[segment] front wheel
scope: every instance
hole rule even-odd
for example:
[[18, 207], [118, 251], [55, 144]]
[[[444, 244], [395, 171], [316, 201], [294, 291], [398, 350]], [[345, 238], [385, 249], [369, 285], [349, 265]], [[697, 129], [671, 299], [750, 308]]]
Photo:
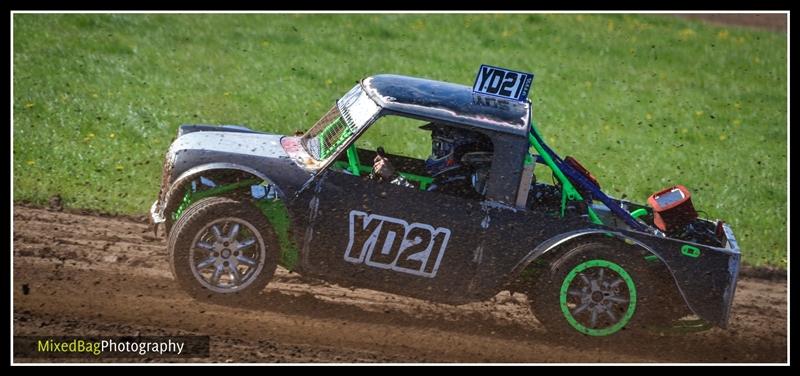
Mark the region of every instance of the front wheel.
[[247, 203], [223, 197], [211, 197], [199, 201], [190, 207], [175, 224], [169, 235], [168, 249], [173, 273], [179, 283], [189, 294], [198, 299], [223, 302], [230, 302], [250, 299], [259, 294], [272, 277], [277, 266], [278, 250], [278, 243], [269, 223], [260, 211]]
[[613, 335], [629, 329], [640, 327], [653, 303], [651, 291], [655, 287], [638, 250], [606, 241], [590, 241], [577, 244], [551, 263], [548, 270], [542, 272], [529, 294], [532, 301], [531, 307], [536, 317], [549, 331], [569, 335], [580, 334], [595, 337], [601, 337]]

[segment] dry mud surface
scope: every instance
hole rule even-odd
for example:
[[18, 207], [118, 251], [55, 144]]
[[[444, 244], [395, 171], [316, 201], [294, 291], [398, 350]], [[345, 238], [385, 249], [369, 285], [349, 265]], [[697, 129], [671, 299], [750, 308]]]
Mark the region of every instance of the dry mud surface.
[[[211, 336], [211, 357], [192, 360], [202, 362], [438, 362], [787, 362], [787, 280], [743, 277], [737, 288], [730, 328], [679, 335], [651, 335], [589, 345], [572, 344], [548, 334], [529, 312], [525, 295], [503, 292], [490, 301], [457, 306], [438, 304], [362, 289], [345, 288], [301, 277], [280, 269], [259, 300], [244, 306], [234, 307], [197, 302], [179, 289], [169, 270], [164, 239], [156, 238], [143, 218], [102, 216], [52, 211], [16, 205], [13, 216], [13, 331], [15, 335], [171, 335], [194, 334]], [[137, 359], [133, 361], [165, 361], [160, 359]], [[19, 358], [14, 362], [42, 361]]]

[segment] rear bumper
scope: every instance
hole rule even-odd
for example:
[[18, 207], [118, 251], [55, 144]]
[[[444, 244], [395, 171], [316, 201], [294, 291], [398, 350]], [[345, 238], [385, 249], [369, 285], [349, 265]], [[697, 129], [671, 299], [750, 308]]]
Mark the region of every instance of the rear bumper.
[[728, 270], [730, 281], [726, 289], [723, 297], [724, 305], [724, 310], [722, 320], [720, 324], [721, 327], [727, 327], [729, 320], [739, 274], [741, 259], [741, 254], [740, 249], [732, 230], [726, 223], [723, 227], [726, 239], [726, 249], [731, 255], [728, 261]]

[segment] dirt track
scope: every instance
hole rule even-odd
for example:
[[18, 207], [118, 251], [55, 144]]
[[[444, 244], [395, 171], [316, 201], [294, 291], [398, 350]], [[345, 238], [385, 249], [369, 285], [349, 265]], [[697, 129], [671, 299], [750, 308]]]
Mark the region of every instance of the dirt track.
[[457, 306], [442, 305], [366, 290], [345, 288], [307, 280], [281, 269], [263, 293], [263, 298], [244, 307], [232, 307], [196, 302], [179, 290], [168, 269], [164, 240], [156, 239], [144, 221], [123, 217], [106, 217], [66, 213], [14, 206], [13, 263], [14, 288], [13, 301], [14, 335], [157, 335], [200, 334], [211, 335], [211, 357], [195, 361], [270, 362], [787, 362], [787, 316], [786, 281], [743, 278], [738, 286], [730, 328], [678, 336], [655, 336], [593, 347], [570, 345], [550, 336], [528, 311], [525, 295], [501, 293], [493, 301]]

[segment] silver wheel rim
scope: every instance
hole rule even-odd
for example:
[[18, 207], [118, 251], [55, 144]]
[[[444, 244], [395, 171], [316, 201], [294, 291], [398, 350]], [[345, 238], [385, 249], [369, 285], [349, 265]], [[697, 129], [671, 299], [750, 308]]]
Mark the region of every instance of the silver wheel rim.
[[252, 224], [240, 218], [227, 217], [215, 220], [209, 223], [198, 232], [192, 242], [190, 253], [189, 262], [192, 273], [198, 282], [209, 290], [220, 293], [230, 293], [243, 290], [252, 283], [263, 270], [266, 257], [266, 248], [262, 235]]
[[[567, 292], [566, 307], [579, 326], [585, 328], [589, 331], [598, 331], [616, 326], [620, 323], [627, 323], [631, 317], [628, 313], [631, 297], [631, 292], [627, 290], [627, 285], [624, 277], [615, 271], [604, 267], [590, 267], [577, 273], [569, 285]], [[602, 334], [588, 333], [595, 335], [604, 335]]]

